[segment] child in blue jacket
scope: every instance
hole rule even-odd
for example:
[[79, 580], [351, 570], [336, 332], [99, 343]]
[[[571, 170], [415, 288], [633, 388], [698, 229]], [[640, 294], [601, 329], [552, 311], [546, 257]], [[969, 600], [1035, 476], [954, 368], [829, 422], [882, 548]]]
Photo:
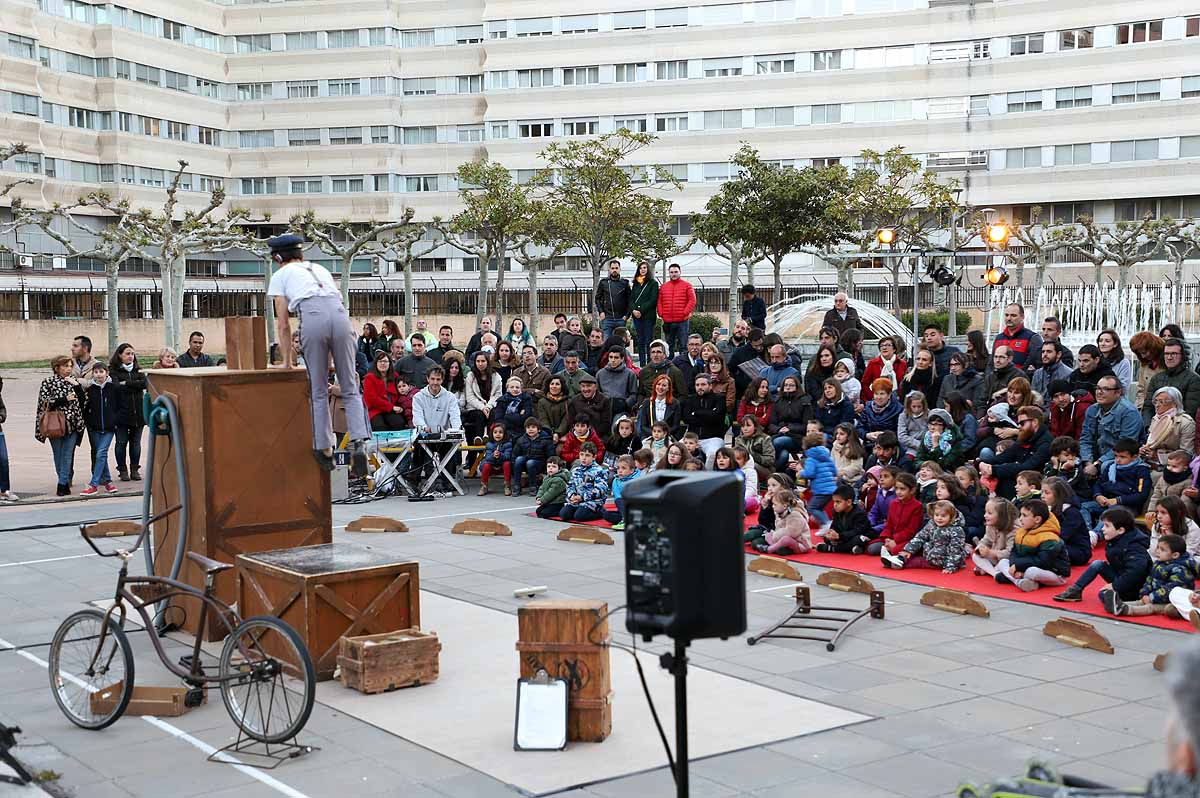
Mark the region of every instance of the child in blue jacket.
[[511, 439], [522, 435], [525, 420], [533, 416], [534, 412], [534, 404], [532, 395], [524, 390], [523, 383], [519, 377], [512, 376], [508, 379], [505, 392], [498, 400], [492, 412], [492, 422], [503, 422]]
[[501, 470], [504, 478], [504, 496], [512, 496], [512, 474], [513, 460], [512, 455], [513, 445], [504, 423], [496, 422], [490, 427], [490, 438], [487, 442], [482, 466], [480, 470], [481, 485], [477, 495], [484, 496], [489, 492], [488, 484], [491, 476], [496, 470]]
[[804, 452], [804, 464], [799, 476], [807, 481], [811, 493], [808, 503], [809, 515], [817, 519], [822, 527], [829, 527], [829, 517], [824, 511], [837, 487], [837, 469], [833, 462], [830, 451], [825, 445], [824, 435], [817, 433], [807, 434], [803, 440]]
[[559, 516], [565, 521], [586, 521], [597, 520], [603, 517], [603, 506], [610, 492], [607, 470], [596, 461], [597, 447], [590, 441], [585, 441], [580, 447], [575, 466], [572, 470], [568, 481], [566, 502]]
[[1142, 513], [1150, 497], [1152, 490], [1151, 469], [1140, 459], [1138, 442], [1130, 438], [1122, 438], [1113, 446], [1113, 463], [1102, 464], [1095, 488], [1094, 502], [1101, 511], [1118, 506], [1124, 507], [1136, 516]]
[[1197, 564], [1188, 554], [1185, 538], [1175, 534], [1165, 534], [1158, 538], [1153, 551], [1153, 563], [1137, 600], [1132, 602], [1113, 602], [1112, 611], [1117, 615], [1141, 616], [1157, 614], [1177, 618], [1182, 616], [1169, 600], [1170, 593], [1176, 588], [1183, 588], [1189, 591], [1194, 590], [1197, 573]]
[[628, 483], [642, 475], [641, 471], [637, 469], [633, 456], [628, 454], [618, 456], [615, 466], [616, 475], [612, 482], [611, 493], [616, 505], [616, 510], [603, 510], [603, 519], [613, 524], [613, 528], [619, 531], [624, 530], [624, 503], [622, 497], [623, 489]]

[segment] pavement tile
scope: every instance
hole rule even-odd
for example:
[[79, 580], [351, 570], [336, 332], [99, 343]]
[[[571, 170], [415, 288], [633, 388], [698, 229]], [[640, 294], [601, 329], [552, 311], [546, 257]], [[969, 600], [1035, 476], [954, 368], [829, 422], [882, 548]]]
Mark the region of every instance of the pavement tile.
[[853, 777], [912, 798], [924, 798], [929, 795], [947, 793], [953, 790], [961, 783], [972, 779], [975, 774], [956, 762], [949, 762], [925, 753], [913, 752], [888, 759], [875, 761], [855, 768]]
[[1005, 737], [1041, 748], [1054, 758], [1067, 760], [1093, 758], [1150, 742], [1134, 735], [1113, 733], [1107, 726], [1081, 723], [1072, 718], [1061, 718], [1027, 728], [1004, 733]]

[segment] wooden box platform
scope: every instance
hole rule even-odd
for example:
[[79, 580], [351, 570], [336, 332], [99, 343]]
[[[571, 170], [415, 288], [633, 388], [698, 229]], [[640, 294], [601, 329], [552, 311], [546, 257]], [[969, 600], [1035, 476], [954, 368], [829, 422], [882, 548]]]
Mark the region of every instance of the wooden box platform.
[[367, 693], [375, 693], [430, 683], [438, 679], [440, 646], [436, 633], [422, 632], [418, 629], [405, 629], [390, 633], [340, 638], [340, 654], [337, 660], [342, 685]]
[[397, 629], [420, 628], [418, 563], [402, 561], [357, 544], [335, 543], [240, 555], [237, 559], [239, 610], [243, 617], [266, 614], [281, 618], [297, 631], [309, 651], [319, 680], [331, 679], [335, 670], [340, 638], [347, 636], [391, 633]]
[[[132, 690], [132, 694], [124, 714], [138, 716], [179, 717], [191, 709], [183, 703], [189, 688], [178, 686], [139, 686], [135, 685]], [[98, 714], [112, 712], [124, 682], [119, 682], [114, 686], [92, 693], [89, 697], [92, 711]], [[205, 703], [207, 700], [207, 687], [203, 691]]]
[[528, 603], [518, 610], [519, 639], [515, 647], [520, 654], [520, 674], [522, 678], [531, 678], [544, 669], [550, 676], [565, 679], [569, 688], [568, 741], [601, 742], [612, 732], [612, 698], [609, 650], [606, 645], [609, 640], [606, 602], [590, 600], [540, 600]]

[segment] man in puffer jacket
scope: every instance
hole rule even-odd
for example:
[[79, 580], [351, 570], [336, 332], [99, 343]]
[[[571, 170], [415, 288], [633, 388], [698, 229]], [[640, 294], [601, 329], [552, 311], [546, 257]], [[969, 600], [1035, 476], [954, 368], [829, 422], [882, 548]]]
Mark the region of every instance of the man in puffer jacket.
[[696, 305], [696, 295], [692, 285], [681, 278], [681, 266], [673, 263], [668, 266], [668, 281], [659, 287], [657, 305], [657, 313], [663, 323], [664, 338], [668, 342], [672, 358], [685, 351], [690, 328], [690, 317]]

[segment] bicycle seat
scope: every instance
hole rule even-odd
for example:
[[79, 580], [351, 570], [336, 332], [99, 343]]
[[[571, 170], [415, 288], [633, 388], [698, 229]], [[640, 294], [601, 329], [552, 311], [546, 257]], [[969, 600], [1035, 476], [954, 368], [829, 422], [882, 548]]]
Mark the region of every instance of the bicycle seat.
[[215, 574], [234, 567], [233, 564], [220, 562], [203, 556], [194, 552], [187, 552], [187, 557], [204, 569], [207, 574]]

